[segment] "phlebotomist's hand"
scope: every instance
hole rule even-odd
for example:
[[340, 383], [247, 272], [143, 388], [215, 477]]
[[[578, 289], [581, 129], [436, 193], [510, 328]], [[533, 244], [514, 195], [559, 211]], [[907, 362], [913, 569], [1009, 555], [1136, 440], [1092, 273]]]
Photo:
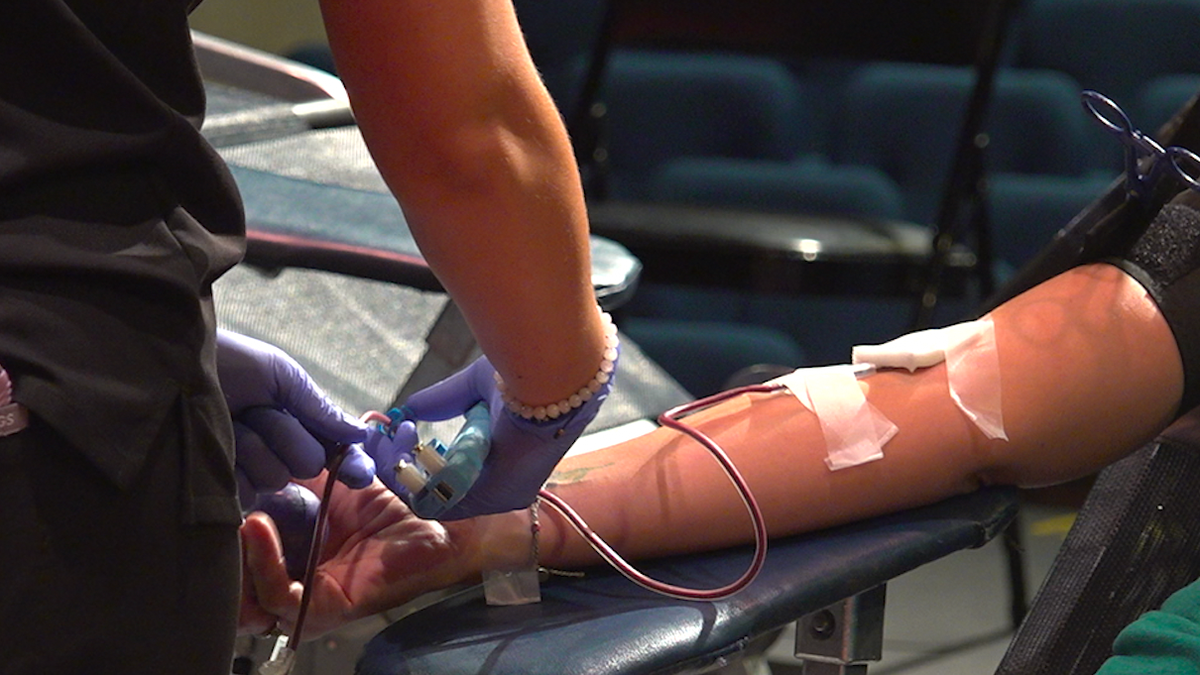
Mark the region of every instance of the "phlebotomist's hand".
[[481, 357], [465, 368], [442, 381], [413, 394], [404, 404], [405, 421], [397, 426], [390, 437], [379, 431], [372, 431], [365, 444], [367, 452], [375, 459], [381, 480], [409, 502], [414, 496], [395, 479], [394, 468], [399, 460], [411, 460], [417, 434], [412, 420], [435, 421], [450, 419], [463, 414], [480, 401], [487, 402], [491, 417], [491, 444], [479, 477], [461, 501], [435, 517], [448, 521], [524, 508], [533, 502], [539, 490], [554, 468], [596, 415], [610, 391], [619, 350], [614, 341], [608, 371], [602, 382], [591, 383], [586, 398], [549, 418], [527, 418], [509, 408], [497, 384], [496, 371], [486, 357]]
[[218, 376], [233, 419], [236, 443], [236, 462], [240, 498], [244, 507], [251, 505], [257, 494], [279, 491], [293, 478], [313, 478], [326, 466], [330, 449], [337, 444], [351, 444], [337, 478], [354, 489], [370, 485], [374, 475], [375, 464], [359, 445], [366, 437], [366, 425], [343, 411], [328, 398], [294, 359], [273, 345], [229, 331], [217, 330]]

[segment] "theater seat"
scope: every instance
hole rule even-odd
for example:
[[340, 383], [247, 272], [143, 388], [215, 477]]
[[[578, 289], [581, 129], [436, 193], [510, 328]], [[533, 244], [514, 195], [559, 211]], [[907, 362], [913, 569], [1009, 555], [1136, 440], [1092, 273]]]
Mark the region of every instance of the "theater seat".
[[782, 64], [768, 57], [706, 53], [699, 54], [620, 49], [610, 55], [600, 96], [606, 110], [604, 146], [607, 152], [609, 196], [616, 199], [646, 199], [646, 183], [657, 169], [669, 161], [682, 158], [725, 158], [788, 161], [797, 155], [808, 111], [798, 84]]
[[[839, 162], [877, 167], [897, 182], [905, 202], [905, 218], [918, 223], [934, 224], [954, 157], [962, 120], [974, 81], [972, 70], [963, 67], [900, 63], [877, 63], [859, 69], [847, 84], [841, 146], [835, 157]], [[1091, 129], [1079, 105], [1079, 85], [1062, 74], [1048, 71], [1002, 70], [997, 74], [984, 124], [987, 140], [983, 155], [986, 171], [1054, 175], [1077, 175], [1085, 171], [1085, 142]]]
[[833, 164], [818, 158], [809, 157], [789, 162], [732, 158], [690, 157], [667, 161], [652, 176], [647, 187], [648, 199], [654, 201], [716, 207], [731, 207], [751, 210], [856, 216], [891, 219], [903, 219], [903, 201], [898, 187], [890, 177], [876, 167]]

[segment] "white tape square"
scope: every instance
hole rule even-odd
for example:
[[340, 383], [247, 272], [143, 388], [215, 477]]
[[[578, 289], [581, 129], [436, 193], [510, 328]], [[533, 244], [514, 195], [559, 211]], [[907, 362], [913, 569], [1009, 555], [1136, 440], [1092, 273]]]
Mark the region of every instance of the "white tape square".
[[989, 316], [978, 320], [907, 334], [881, 345], [855, 346], [852, 351], [852, 363], [869, 363], [881, 368], [904, 368], [911, 371], [945, 362], [950, 396], [962, 412], [989, 438], [1008, 440], [1004, 428], [1001, 401], [1000, 371], [994, 324]]
[[802, 404], [816, 415], [821, 426], [828, 453], [825, 464], [832, 470], [838, 470], [883, 458], [883, 447], [898, 431], [897, 427], [867, 401], [858, 383], [854, 368], [848, 364], [798, 370], [773, 381], [785, 386]]

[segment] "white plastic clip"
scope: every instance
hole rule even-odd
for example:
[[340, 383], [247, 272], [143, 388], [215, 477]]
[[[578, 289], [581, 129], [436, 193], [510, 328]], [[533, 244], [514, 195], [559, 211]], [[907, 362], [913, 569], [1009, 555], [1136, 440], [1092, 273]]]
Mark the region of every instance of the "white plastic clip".
[[259, 675], [289, 675], [296, 662], [296, 655], [294, 650], [289, 647], [289, 636], [285, 634], [278, 636], [273, 646], [269, 660], [261, 665], [258, 671]]

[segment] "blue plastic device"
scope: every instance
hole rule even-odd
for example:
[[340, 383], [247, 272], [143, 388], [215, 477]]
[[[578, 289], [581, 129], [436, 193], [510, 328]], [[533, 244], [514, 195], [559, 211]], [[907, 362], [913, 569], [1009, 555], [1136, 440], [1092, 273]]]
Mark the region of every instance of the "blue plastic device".
[[[467, 493], [479, 476], [485, 459], [490, 449], [491, 435], [490, 412], [486, 403], [480, 402], [466, 412], [464, 424], [448, 447], [436, 439], [423, 444], [422, 452], [437, 452], [438, 458], [418, 456], [418, 461], [428, 473], [428, 478], [423, 488], [413, 494], [410, 506], [418, 516], [428, 519], [435, 519], [457, 504]], [[431, 465], [439, 465], [441, 467], [431, 470]]]

